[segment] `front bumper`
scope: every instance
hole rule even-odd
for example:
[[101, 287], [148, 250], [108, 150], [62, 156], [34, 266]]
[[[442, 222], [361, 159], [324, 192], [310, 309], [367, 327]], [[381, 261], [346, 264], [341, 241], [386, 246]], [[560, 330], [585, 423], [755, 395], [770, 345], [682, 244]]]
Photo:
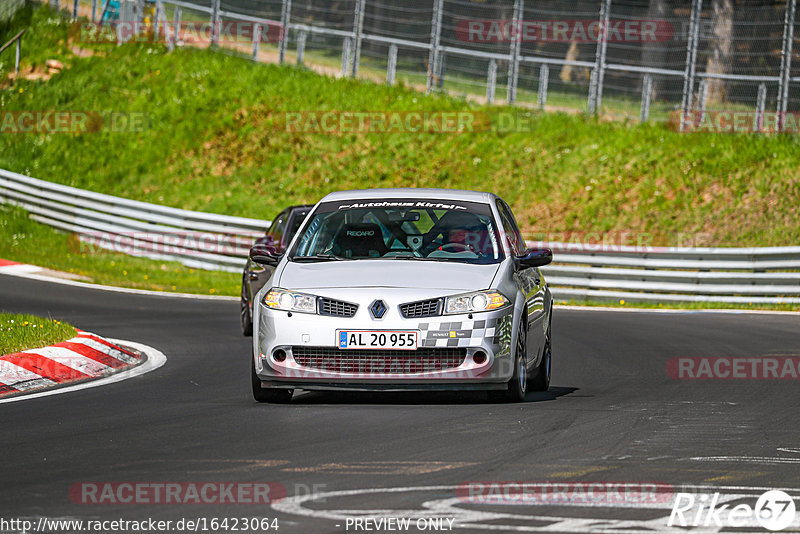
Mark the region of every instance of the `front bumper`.
[[[263, 387], [275, 387], [323, 390], [328, 389], [379, 390], [383, 391], [503, 389], [513, 373], [513, 363], [510, 355], [513, 307], [509, 305], [497, 311], [458, 315], [408, 319], [397, 313], [388, 313], [383, 320], [373, 320], [367, 313], [366, 306], [362, 306], [353, 318], [333, 317], [273, 310], [259, 305], [257, 339], [254, 339], [255, 368]], [[335, 331], [340, 330], [419, 330], [418, 350], [339, 350]]]

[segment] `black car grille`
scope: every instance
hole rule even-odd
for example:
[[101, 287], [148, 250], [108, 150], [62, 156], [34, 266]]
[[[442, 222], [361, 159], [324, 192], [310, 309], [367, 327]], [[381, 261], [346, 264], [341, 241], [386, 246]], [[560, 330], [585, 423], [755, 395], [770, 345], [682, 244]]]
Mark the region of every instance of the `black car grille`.
[[407, 318], [419, 318], [436, 316], [441, 315], [442, 298], [439, 298], [403, 304], [400, 307], [403, 316]]
[[340, 350], [336, 348], [296, 346], [291, 349], [295, 362], [302, 367], [323, 371], [356, 374], [400, 375], [444, 370], [458, 368], [466, 360], [466, 348], [422, 348], [412, 351], [381, 349], [372, 350], [360, 349]]
[[353, 317], [358, 309], [358, 305], [331, 299], [324, 298], [320, 298], [318, 304], [318, 311], [320, 315], [343, 317]]

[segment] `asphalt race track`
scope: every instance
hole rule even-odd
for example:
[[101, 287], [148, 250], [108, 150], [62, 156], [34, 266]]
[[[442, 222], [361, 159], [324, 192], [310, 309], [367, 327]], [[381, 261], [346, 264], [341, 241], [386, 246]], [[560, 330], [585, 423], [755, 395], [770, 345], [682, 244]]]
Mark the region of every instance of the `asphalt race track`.
[[[238, 333], [238, 303], [129, 295], [0, 275], [0, 309], [55, 316], [103, 336], [140, 342], [164, 352], [167, 364], [154, 372], [107, 386], [0, 405], [0, 454], [3, 458], [0, 510], [1, 518], [160, 519], [246, 517], [278, 517], [280, 534], [356, 532], [344, 518], [382, 514], [412, 517], [452, 516], [462, 527], [455, 531], [665, 531], [668, 509], [642, 506], [490, 505], [453, 504], [459, 485], [471, 481], [527, 481], [531, 482], [632, 481], [727, 488], [722, 492], [759, 495], [766, 488], [800, 488], [800, 397], [797, 380], [677, 380], [667, 376], [667, 361], [678, 356], [800, 356], [800, 315], [729, 313], [633, 313], [617, 311], [555, 310], [553, 330], [554, 354], [553, 387], [545, 394], [529, 394], [524, 404], [487, 404], [481, 393], [447, 394], [303, 393], [289, 405], [260, 405], [251, 400], [249, 377], [249, 341]], [[292, 499], [276, 504], [83, 504], [70, 501], [70, 486], [87, 481], [124, 482], [272, 482], [283, 486]], [[323, 494], [307, 500], [312, 490]]]

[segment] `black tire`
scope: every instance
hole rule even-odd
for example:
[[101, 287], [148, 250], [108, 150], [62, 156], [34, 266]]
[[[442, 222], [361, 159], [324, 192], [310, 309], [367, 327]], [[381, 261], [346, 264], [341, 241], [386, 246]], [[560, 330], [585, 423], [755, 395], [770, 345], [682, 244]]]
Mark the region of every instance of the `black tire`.
[[240, 321], [242, 334], [247, 337], [252, 336], [253, 332], [253, 326], [246, 285], [244, 278], [243, 277], [240, 304]]
[[550, 323], [546, 332], [545, 341], [542, 358], [537, 368], [537, 373], [530, 382], [531, 391], [548, 391], [551, 379], [552, 356], [551, 337], [551, 323]]
[[255, 369], [255, 362], [251, 357], [251, 377], [253, 397], [257, 402], [264, 403], [274, 403], [279, 404], [288, 403], [292, 400], [293, 393], [293, 389], [262, 388], [260, 380], [256, 374]]
[[526, 349], [527, 331], [525, 327], [527, 322], [526, 317], [522, 317], [518, 326], [517, 340], [514, 349], [514, 371], [512, 376], [507, 385], [507, 389], [498, 391], [490, 391], [489, 394], [490, 399], [496, 402], [520, 402], [524, 401], [527, 390], [528, 383], [527, 378], [527, 364]]

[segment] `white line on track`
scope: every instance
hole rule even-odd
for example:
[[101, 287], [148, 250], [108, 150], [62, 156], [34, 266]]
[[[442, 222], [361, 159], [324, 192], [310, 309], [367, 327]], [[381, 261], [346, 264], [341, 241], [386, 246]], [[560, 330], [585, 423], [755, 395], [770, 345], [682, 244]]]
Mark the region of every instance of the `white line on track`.
[[0, 400], [0, 404], [27, 400], [86, 389], [107, 385], [146, 374], [159, 368], [165, 364], [167, 360], [166, 356], [156, 349], [146, 345], [129, 341], [113, 339], [108, 339], [113, 343], [138, 350], [146, 355], [147, 359], [144, 363], [126, 370], [121, 371], [103, 378], [82, 382], [68, 386], [25, 395], [16, 396]]
[[176, 293], [118, 287], [77, 281], [39, 274], [22, 269], [14, 269], [20, 266], [0, 267], [0, 274], [4, 274], [29, 279], [91, 289], [130, 294], [174, 298], [182, 298], [200, 300], [238, 301], [239, 297], [215, 295], [203, 295], [183, 293]]
[[[664, 514], [672, 508], [672, 503], [664, 503], [662, 514], [639, 519], [617, 519], [605, 517], [572, 517], [563, 513], [569, 514], [569, 506], [563, 508], [562, 514], [547, 515], [498, 512], [458, 506], [460, 499], [448, 497], [422, 501], [417, 509], [406, 504], [400, 509], [385, 508], [387, 498], [381, 500], [385, 507], [378, 509], [321, 509], [317, 506], [310, 508], [303, 505], [315, 501], [338, 500], [344, 497], [364, 496], [371, 494], [405, 494], [419, 492], [452, 492], [460, 486], [443, 485], [439, 486], [424, 486], [343, 490], [293, 496], [272, 503], [271, 508], [278, 512], [311, 518], [343, 522], [351, 518], [361, 518], [394, 517], [411, 519], [445, 517], [455, 520], [454, 528], [527, 532], [581, 532], [627, 534], [653, 534], [663, 532], [683, 532], [684, 529], [668, 527], [667, 522], [669, 516]], [[761, 492], [778, 488], [700, 485], [688, 484], [693, 491], [720, 492], [720, 502], [727, 502], [745, 497], [758, 497]], [[702, 525], [691, 532], [718, 532], [722, 529]], [[794, 488], [779, 488], [795, 496], [800, 490]], [[545, 524], [520, 524], [521, 521], [534, 522], [544, 522]], [[758, 525], [753, 524], [746, 527], [759, 527], [748, 532], [762, 531]], [[615, 509], [620, 507], [609, 505], [602, 508]]]

